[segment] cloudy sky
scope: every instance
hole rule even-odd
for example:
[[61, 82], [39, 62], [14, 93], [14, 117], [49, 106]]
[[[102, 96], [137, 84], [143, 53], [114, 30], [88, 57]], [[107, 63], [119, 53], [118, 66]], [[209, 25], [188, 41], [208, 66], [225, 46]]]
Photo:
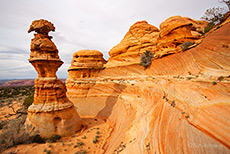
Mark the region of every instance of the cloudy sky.
[[224, 4], [219, 3], [218, 0], [0, 0], [0, 79], [11, 79], [36, 78], [37, 76], [36, 72], [28, 61], [30, 50], [30, 41], [33, 37], [33, 33], [28, 34], [27, 31], [32, 21], [39, 19], [46, 19], [54, 23], [57, 32], [51, 32], [50, 35], [54, 37], [53, 41], [56, 45], [59, 51], [59, 55], [64, 63], [57, 73], [59, 78], [67, 78], [68, 74], [67, 70], [70, 65], [73, 53], [82, 49], [92, 49], [101, 51], [104, 55], [104, 59], [108, 59], [108, 51], [114, 46], [120, 42], [131, 25], [137, 21], [144, 20], [157, 27], [159, 27], [160, 23], [171, 16], [178, 15], [199, 19], [203, 15], [207, 8], [218, 6], [224, 6]]

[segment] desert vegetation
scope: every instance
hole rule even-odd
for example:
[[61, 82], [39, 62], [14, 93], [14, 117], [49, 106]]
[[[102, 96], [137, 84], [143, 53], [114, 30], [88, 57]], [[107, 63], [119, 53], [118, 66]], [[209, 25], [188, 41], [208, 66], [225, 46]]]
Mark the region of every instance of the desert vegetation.
[[[44, 142], [43, 140], [37, 133], [31, 126], [24, 126], [25, 120], [27, 116], [27, 112], [26, 109], [32, 102], [31, 98], [33, 95], [34, 91], [34, 87], [32, 86], [19, 86], [15, 87], [0, 87], [0, 106], [5, 108], [11, 111], [9, 114], [0, 117], [0, 152], [10, 147], [20, 144], [36, 142]], [[26, 129], [28, 129], [31, 131], [26, 131]], [[33, 135], [28, 135], [31, 133]], [[26, 103], [23, 102], [25, 101]], [[19, 106], [17, 105], [20, 104]]]
[[19, 86], [15, 87], [0, 87], [0, 97], [1, 99], [10, 98], [16, 98], [22, 96], [26, 96], [31, 95], [34, 91], [34, 87], [32, 86]]
[[153, 52], [152, 54], [151, 51], [147, 50], [141, 55], [140, 62], [141, 60], [140, 65], [141, 65], [145, 67], [146, 69], [151, 65], [152, 59], [154, 56]]

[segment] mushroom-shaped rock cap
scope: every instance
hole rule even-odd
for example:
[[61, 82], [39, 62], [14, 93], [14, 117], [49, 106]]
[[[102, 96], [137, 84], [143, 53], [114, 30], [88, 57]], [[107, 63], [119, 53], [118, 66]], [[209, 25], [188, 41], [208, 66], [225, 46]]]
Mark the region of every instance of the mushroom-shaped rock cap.
[[79, 50], [73, 54], [73, 59], [70, 67], [69, 70], [74, 69], [101, 69], [106, 62], [103, 57], [103, 55], [100, 51], [94, 50]]
[[83, 49], [85, 50], [80, 50], [74, 53], [73, 56], [74, 57], [82, 57], [89, 56], [87, 57], [94, 56], [103, 56], [103, 54], [99, 51], [95, 50], [91, 50]]
[[192, 21], [187, 19], [180, 16], [173, 16], [167, 19], [163, 22], [160, 25], [160, 29], [161, 37], [165, 36], [166, 35], [172, 31], [173, 30], [177, 28], [189, 25], [193, 26], [192, 25]]
[[55, 31], [55, 29], [54, 25], [50, 22], [46, 20], [42, 19], [38, 20], [34, 20], [30, 26], [29, 31], [28, 29], [28, 33], [32, 32], [33, 31], [37, 32], [37, 33], [49, 35], [47, 34], [51, 31]]

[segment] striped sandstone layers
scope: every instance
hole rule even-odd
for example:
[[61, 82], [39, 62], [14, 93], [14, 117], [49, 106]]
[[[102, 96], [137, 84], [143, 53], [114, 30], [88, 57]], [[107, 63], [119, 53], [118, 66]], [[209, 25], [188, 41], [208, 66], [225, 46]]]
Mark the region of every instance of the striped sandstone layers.
[[38, 78], [35, 81], [35, 88], [34, 101], [32, 105], [28, 108], [28, 116], [26, 124], [31, 124], [38, 130], [41, 136], [47, 138], [55, 134], [62, 136], [70, 135], [81, 129], [81, 119], [76, 110], [73, 104], [66, 96], [66, 88], [63, 82], [58, 79], [56, 75], [57, 70], [63, 63], [59, 58], [57, 49], [55, 45], [51, 40], [52, 37], [48, 35], [49, 31], [54, 31], [55, 29], [52, 23], [42, 19], [33, 21], [28, 32], [32, 32], [33, 31], [37, 32], [31, 42], [31, 52], [29, 61], [34, 67], [38, 74]]
[[[130, 28], [131, 29], [119, 45], [115, 46], [110, 52], [111, 57], [105, 65], [106, 67], [94, 76], [87, 78], [78, 77], [74, 78], [70, 76], [67, 81], [67, 91], [68, 97], [78, 108], [78, 112], [81, 116], [90, 117], [99, 117], [104, 119], [110, 126], [113, 130], [103, 147], [104, 153], [109, 154], [123, 154], [127, 153], [140, 154], [182, 154], [186, 153], [203, 154], [217, 154], [221, 153], [225, 154], [229, 153], [230, 145], [230, 79], [229, 77], [230, 73], [230, 26], [228, 18], [218, 29], [214, 29], [209, 33], [201, 37], [196, 33], [201, 33], [203, 23], [186, 18], [177, 17], [173, 17], [163, 23], [158, 30], [145, 22], [139, 22]], [[151, 66], [147, 69], [139, 65], [139, 54], [146, 49], [150, 50], [158, 56], [152, 62]], [[200, 41], [192, 48], [182, 52], [180, 46], [183, 42], [188, 40], [193, 41]], [[173, 51], [169, 56], [168, 51]], [[158, 34], [162, 34], [161, 39]]]

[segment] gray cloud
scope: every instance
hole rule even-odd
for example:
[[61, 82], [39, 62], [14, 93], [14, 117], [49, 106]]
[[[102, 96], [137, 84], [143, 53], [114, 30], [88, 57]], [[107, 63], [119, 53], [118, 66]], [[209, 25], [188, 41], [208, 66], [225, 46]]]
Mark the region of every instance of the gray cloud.
[[64, 0], [41, 0], [37, 1], [33, 0], [2, 0], [0, 7], [0, 75], [0, 79], [7, 78], [34, 78], [37, 76], [35, 71], [27, 59], [29, 58], [30, 41], [33, 37], [33, 34], [28, 34], [27, 31], [32, 21], [43, 18], [53, 22], [56, 28], [56, 33], [49, 33], [54, 37], [53, 40], [59, 50], [60, 58], [66, 63], [59, 69], [58, 76], [65, 79], [68, 76], [67, 69], [70, 65], [73, 53], [81, 49], [94, 49], [103, 52], [105, 58], [108, 59], [108, 51], [114, 46], [120, 42], [131, 25], [140, 20], [146, 20], [151, 24], [158, 27], [162, 21], [171, 16], [178, 15], [187, 16], [192, 18], [199, 19], [204, 13], [207, 8], [218, 6], [224, 6], [224, 4], [218, 3], [218, 0], [166, 0], [162, 1], [144, 0]]

